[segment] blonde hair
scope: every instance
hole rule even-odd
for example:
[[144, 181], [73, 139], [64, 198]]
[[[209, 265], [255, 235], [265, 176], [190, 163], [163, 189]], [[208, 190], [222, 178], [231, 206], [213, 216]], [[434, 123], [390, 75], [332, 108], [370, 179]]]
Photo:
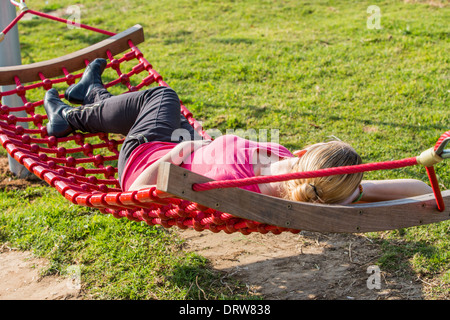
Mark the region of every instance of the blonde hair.
[[[305, 179], [289, 180], [284, 182], [283, 193], [284, 198], [296, 201], [333, 204], [340, 203], [349, 198], [359, 185], [362, 179], [363, 173], [356, 173]], [[300, 157], [293, 167], [292, 172], [302, 172], [335, 167], [362, 164], [361, 158], [351, 146], [341, 141], [331, 141], [329, 142], [316, 144], [309, 147], [304, 155]]]

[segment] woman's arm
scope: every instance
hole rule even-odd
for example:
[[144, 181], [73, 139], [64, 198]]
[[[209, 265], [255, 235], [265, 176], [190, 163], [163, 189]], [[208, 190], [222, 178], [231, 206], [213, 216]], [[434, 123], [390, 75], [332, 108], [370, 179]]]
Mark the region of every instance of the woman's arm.
[[156, 184], [157, 180], [158, 169], [159, 165], [163, 162], [169, 162], [173, 164], [178, 165], [182, 164], [194, 151], [205, 145], [210, 143], [212, 140], [194, 140], [192, 141], [185, 141], [178, 144], [169, 152], [167, 154], [156, 161], [143, 171], [139, 176], [133, 183], [129, 189], [129, 191], [137, 190], [145, 188], [150, 187]]
[[[413, 179], [397, 179], [393, 180], [374, 180], [362, 181], [363, 191], [363, 195], [360, 201], [368, 202], [385, 201], [417, 196], [425, 194], [432, 193], [432, 188], [422, 181]], [[358, 194], [356, 198], [360, 195]]]

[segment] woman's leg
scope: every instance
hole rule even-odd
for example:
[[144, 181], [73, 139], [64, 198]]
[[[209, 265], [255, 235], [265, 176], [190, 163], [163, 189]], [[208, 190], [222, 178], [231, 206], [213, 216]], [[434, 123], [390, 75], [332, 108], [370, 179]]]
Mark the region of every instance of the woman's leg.
[[117, 133], [127, 135], [120, 151], [118, 163], [119, 178], [120, 178], [127, 160], [135, 148], [141, 144], [152, 141], [173, 142], [177, 143], [184, 139], [194, 139], [194, 130], [180, 113], [180, 101], [178, 96], [172, 89], [165, 87], [158, 87], [147, 90], [103, 98], [109, 94], [105, 91], [99, 90], [95, 103], [76, 108], [69, 109], [66, 113], [66, 118], [72, 128], [86, 132], [96, 132]]
[[98, 86], [93, 88], [87, 93], [85, 98], [84, 99], [84, 105], [90, 104], [94, 104], [106, 99], [113, 97], [113, 96], [107, 89], [102, 86]]
[[[167, 119], [177, 117], [170, 112], [167, 116], [167, 106], [162, 106], [162, 114], [155, 113], [155, 102], [157, 105], [159, 97], [156, 91], [163, 90], [164, 93], [167, 88], [159, 88], [151, 89], [152, 93], [148, 91], [137, 92], [119, 96], [115, 98], [108, 90], [104, 88], [101, 76], [107, 64], [105, 59], [98, 58], [92, 61], [87, 67], [80, 81], [76, 84], [69, 87], [65, 93], [65, 97], [69, 102], [81, 104], [84, 106], [74, 109], [67, 108], [64, 112], [72, 122], [71, 126], [76, 129], [89, 132], [104, 132], [119, 133], [126, 135], [136, 122], [144, 121], [144, 128], [149, 127], [154, 132], [154, 125], [148, 126], [148, 118], [152, 121], [158, 123]], [[178, 112], [180, 115], [180, 122], [170, 122], [167, 129], [164, 125], [159, 126], [165, 139], [167, 135], [167, 131], [172, 132], [178, 128], [182, 128], [185, 132], [181, 133], [184, 139], [194, 139], [194, 134], [193, 129], [186, 119], [180, 113], [178, 107]], [[161, 99], [172, 99], [175, 93], [163, 95]], [[136, 134], [142, 134], [142, 128], [138, 127]], [[179, 106], [179, 101], [177, 96], [177, 101], [170, 102]], [[156, 140], [162, 140], [161, 135], [157, 135]], [[56, 101], [56, 105], [63, 102]], [[138, 115], [144, 110], [143, 115]], [[148, 138], [155, 140], [151, 137]]]
[[105, 89], [98, 89], [91, 96], [94, 103], [75, 108], [69, 109], [66, 113], [66, 119], [73, 128], [81, 131], [94, 133], [96, 132], [117, 133], [125, 135], [143, 135], [147, 141], [172, 141], [172, 135], [174, 130], [182, 128], [187, 131], [183, 135], [184, 138], [193, 139], [193, 129], [186, 120], [180, 113], [180, 104], [178, 96], [172, 89], [165, 87], [157, 87], [148, 90], [113, 96]]
[[107, 60], [102, 58], [98, 58], [89, 63], [89, 64], [86, 68], [79, 82], [70, 86], [70, 87], [66, 89], [64, 96], [70, 103], [83, 105], [87, 104], [92, 103], [92, 101], [88, 101], [86, 97], [89, 97], [91, 92], [95, 88], [100, 88], [104, 89], [102, 78], [102, 74], [105, 69], [107, 65]]
[[47, 131], [49, 135], [60, 137], [67, 135], [76, 130], [87, 132], [93, 132], [118, 133], [126, 136], [119, 155], [118, 168], [120, 177], [127, 160], [135, 148], [145, 142], [153, 141], [178, 142], [185, 139], [194, 139], [195, 135], [192, 127], [180, 112], [180, 101], [177, 95], [172, 89], [165, 87], [158, 87], [146, 90], [114, 96], [103, 87], [101, 80], [101, 74], [104, 68], [105, 61], [97, 59], [89, 67], [78, 84], [70, 87], [65, 93], [65, 98], [73, 103], [83, 103], [82, 107], [72, 108], [61, 101], [56, 90], [52, 89], [47, 92], [44, 101], [44, 106], [48, 116]]
[[[113, 96], [103, 88], [103, 94], [91, 95], [91, 99], [85, 99], [93, 102], [79, 107], [69, 109], [66, 113], [66, 118], [73, 129], [85, 132], [96, 133], [96, 132], [115, 133], [126, 135], [134, 124], [140, 112], [144, 105], [142, 99], [146, 93], [145, 91]], [[101, 99], [102, 95], [105, 98]]]

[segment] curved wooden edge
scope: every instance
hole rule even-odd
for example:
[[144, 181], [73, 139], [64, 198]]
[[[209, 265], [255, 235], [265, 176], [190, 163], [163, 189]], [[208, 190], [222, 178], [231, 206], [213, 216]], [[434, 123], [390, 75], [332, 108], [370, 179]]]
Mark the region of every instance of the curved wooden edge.
[[36, 81], [41, 81], [39, 71], [47, 78], [52, 78], [64, 75], [63, 68], [64, 66], [69, 73], [86, 68], [85, 60], [91, 61], [97, 58], [108, 58], [107, 54], [107, 50], [111, 51], [112, 55], [120, 53], [130, 49], [128, 42], [130, 40], [135, 44], [144, 42], [144, 35], [142, 26], [138, 24], [130, 28], [98, 43], [64, 56], [49, 60], [30, 64], [4, 67], [0, 68], [0, 85], [16, 85], [14, 78], [16, 75], [22, 83], [26, 83]]
[[218, 189], [196, 192], [192, 190], [192, 184], [210, 181], [210, 179], [169, 163], [163, 163], [159, 166], [157, 189], [183, 199], [191, 201], [238, 217], [271, 225], [306, 231], [341, 233], [360, 233], [398, 229], [438, 222], [450, 219], [450, 190], [442, 192], [446, 208], [444, 212], [439, 212], [433, 194], [398, 200], [364, 204], [346, 205], [330, 205], [296, 202], [264, 195], [237, 188]]

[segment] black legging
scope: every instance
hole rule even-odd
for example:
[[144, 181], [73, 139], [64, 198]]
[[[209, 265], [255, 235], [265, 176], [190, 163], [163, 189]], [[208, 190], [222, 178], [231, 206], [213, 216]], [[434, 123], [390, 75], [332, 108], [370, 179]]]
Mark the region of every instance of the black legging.
[[100, 87], [94, 87], [84, 101], [84, 105], [73, 109], [67, 113], [67, 120], [74, 129], [92, 133], [98, 132], [115, 133], [127, 135], [120, 151], [118, 162], [118, 169], [119, 181], [127, 160], [135, 148], [143, 143], [152, 141], [173, 142], [177, 143], [183, 140], [192, 140], [198, 137], [190, 124], [180, 112], [180, 101], [178, 96], [172, 88], [162, 87], [157, 87], [142, 91], [133, 92], [114, 96], [105, 89]]

